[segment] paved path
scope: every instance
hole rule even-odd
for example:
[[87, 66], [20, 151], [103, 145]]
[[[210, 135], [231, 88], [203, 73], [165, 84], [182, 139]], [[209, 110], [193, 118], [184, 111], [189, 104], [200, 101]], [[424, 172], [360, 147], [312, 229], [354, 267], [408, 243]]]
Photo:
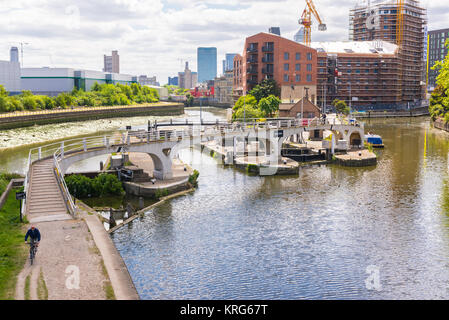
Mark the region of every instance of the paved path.
[[[84, 220], [67, 220], [65, 221], [41, 222], [35, 224], [42, 234], [41, 241], [34, 264], [30, 266], [29, 258], [26, 262], [23, 270], [19, 275], [16, 290], [16, 299], [23, 301], [26, 276], [31, 275], [30, 294], [32, 300], [37, 300], [38, 279], [41, 271], [48, 291], [48, 300], [99, 300], [106, 299], [104, 287], [109, 280], [102, 270], [102, 257], [96, 246]], [[79, 284], [77, 287], [77, 270], [79, 270]]]
[[29, 192], [27, 200], [27, 206], [26, 215], [31, 224], [46, 221], [68, 220], [72, 218], [69, 214], [55, 175], [53, 168], [53, 160], [51, 159], [34, 163], [31, 170]]

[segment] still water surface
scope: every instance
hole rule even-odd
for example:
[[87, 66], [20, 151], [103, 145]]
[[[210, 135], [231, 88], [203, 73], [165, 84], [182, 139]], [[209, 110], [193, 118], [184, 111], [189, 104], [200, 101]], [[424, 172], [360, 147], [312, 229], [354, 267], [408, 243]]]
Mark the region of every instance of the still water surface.
[[[183, 150], [180, 157], [200, 171], [199, 188], [192, 194], [169, 201], [114, 233], [113, 240], [125, 261], [142, 299], [347, 299], [408, 299], [412, 298], [449, 299], [449, 183], [448, 168], [449, 134], [429, 128], [428, 118], [406, 119], [373, 120], [366, 123], [367, 130], [382, 135], [386, 148], [380, 151], [378, 166], [369, 168], [345, 168], [334, 166], [325, 166], [302, 169], [297, 177], [252, 177], [231, 168], [223, 167], [207, 155], [194, 150]], [[1, 170], [24, 172], [29, 145], [0, 150]], [[37, 127], [28, 134], [39, 135], [40, 130], [57, 137], [79, 134], [73, 124], [65, 131], [52, 127]], [[368, 290], [364, 281], [370, 276], [366, 271], [369, 265], [379, 269], [380, 290]], [[98, 169], [99, 158], [92, 161], [74, 165], [73, 171]], [[205, 109], [202, 116], [212, 119], [225, 116], [222, 110]], [[199, 109], [186, 110], [190, 118], [199, 118]], [[141, 118], [132, 123], [145, 125], [147, 118]], [[122, 127], [131, 121], [124, 120]]]
[[[297, 177], [251, 177], [233, 169], [217, 165], [216, 161], [198, 151], [185, 150], [180, 157], [200, 171], [199, 188], [193, 194], [175, 199], [147, 213], [145, 217], [119, 230], [113, 235], [113, 239], [125, 261], [142, 299], [372, 299], [449, 298], [449, 223], [448, 166], [449, 134], [430, 129], [427, 118], [379, 120], [368, 122], [367, 129], [383, 136], [386, 149], [381, 151], [378, 166], [369, 168], [346, 168], [327, 166], [302, 169]], [[366, 272], [370, 265], [379, 271], [380, 288], [368, 290], [364, 281], [371, 275]]]

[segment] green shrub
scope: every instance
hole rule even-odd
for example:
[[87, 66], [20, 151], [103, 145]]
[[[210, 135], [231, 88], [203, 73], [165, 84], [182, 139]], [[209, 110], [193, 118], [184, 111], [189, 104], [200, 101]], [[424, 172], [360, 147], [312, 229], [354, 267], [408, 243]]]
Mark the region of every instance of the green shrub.
[[194, 187], [197, 187], [198, 185], [198, 183], [199, 171], [198, 171], [195, 169], [191, 175], [190, 175], [188, 180], [190, 184]]
[[116, 175], [108, 174], [100, 174], [94, 179], [93, 180], [93, 188], [96, 194], [100, 196], [109, 195], [119, 195], [123, 194], [124, 190], [121, 183], [117, 177]]
[[168, 195], [168, 191], [165, 187], [164, 189], [157, 189], [155, 193], [155, 198], [159, 199]]
[[123, 195], [124, 190], [121, 183], [115, 175], [111, 174], [101, 174], [93, 179], [91, 179], [82, 175], [72, 175], [65, 178], [66, 183], [70, 193], [74, 196], [78, 198], [98, 197], [110, 195]]

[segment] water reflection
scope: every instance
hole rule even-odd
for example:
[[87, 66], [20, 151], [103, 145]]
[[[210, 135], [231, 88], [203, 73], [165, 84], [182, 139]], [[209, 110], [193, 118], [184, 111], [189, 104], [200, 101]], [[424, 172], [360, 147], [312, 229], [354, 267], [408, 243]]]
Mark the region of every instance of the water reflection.
[[[121, 229], [112, 236], [125, 260], [142, 298], [149, 299], [233, 299], [365, 298], [369, 299], [448, 298], [449, 276], [448, 252], [449, 246], [448, 215], [444, 214], [446, 187], [449, 146], [445, 136], [428, 128], [428, 118], [371, 121], [366, 127], [384, 138], [386, 149], [378, 151], [380, 156], [378, 166], [369, 168], [342, 168], [335, 165], [302, 169], [296, 177], [250, 177], [241, 172], [215, 164], [207, 155], [188, 151], [181, 153], [182, 160], [191, 162], [200, 172], [199, 188], [194, 194], [172, 200], [170, 206], [149, 212], [144, 220], [135, 222], [132, 231]], [[379, 266], [382, 291], [372, 291], [365, 288], [366, 268], [371, 265]], [[427, 168], [423, 169], [424, 149], [424, 133], [427, 129], [426, 148]], [[132, 246], [139, 238], [145, 245]]]

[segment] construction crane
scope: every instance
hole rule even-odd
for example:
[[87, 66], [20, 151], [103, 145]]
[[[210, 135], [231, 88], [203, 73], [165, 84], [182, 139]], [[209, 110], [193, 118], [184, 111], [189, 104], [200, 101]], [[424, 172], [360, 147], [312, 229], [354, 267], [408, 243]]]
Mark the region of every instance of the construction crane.
[[396, 41], [397, 45], [401, 48], [403, 39], [403, 33], [404, 19], [403, 14], [404, 0], [397, 0], [397, 14], [396, 33]]
[[327, 26], [323, 22], [320, 17], [316, 8], [312, 1], [313, 0], [306, 0], [306, 7], [303, 12], [301, 17], [299, 20], [299, 24], [304, 26], [304, 36], [303, 41], [305, 45], [310, 46], [311, 42], [311, 34], [312, 18], [312, 14], [314, 15], [319, 24], [318, 26], [318, 30], [322, 31], [326, 31], [327, 30]]

